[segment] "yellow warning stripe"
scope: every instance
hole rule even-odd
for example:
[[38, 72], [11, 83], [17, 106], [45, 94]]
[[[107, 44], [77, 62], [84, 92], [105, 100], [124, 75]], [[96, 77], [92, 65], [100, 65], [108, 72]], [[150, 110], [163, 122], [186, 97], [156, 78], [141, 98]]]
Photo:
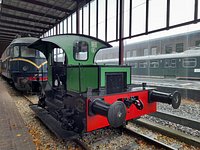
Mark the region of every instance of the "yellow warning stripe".
[[37, 68], [38, 69], [39, 69], [48, 62], [46, 61], [44, 62], [38, 66], [38, 65], [30, 60], [22, 58], [13, 58], [15, 59], [10, 59], [10, 61], [22, 61], [27, 62], [31, 64]]
[[10, 56], [7, 57], [3, 59], [2, 58], [2, 62], [3, 62], [10, 58]]

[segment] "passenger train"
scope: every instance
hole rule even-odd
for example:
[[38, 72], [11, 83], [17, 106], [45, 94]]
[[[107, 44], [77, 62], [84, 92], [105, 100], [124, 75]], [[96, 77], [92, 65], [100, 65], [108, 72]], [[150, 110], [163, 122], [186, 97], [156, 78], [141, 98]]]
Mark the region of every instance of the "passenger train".
[[[132, 76], [137, 77], [143, 77], [164, 78], [168, 78], [185, 79], [196, 80], [200, 80], [200, 49], [198, 48], [192, 48], [194, 49], [187, 50], [183, 52], [179, 53], [164, 54], [143, 56], [133, 57], [124, 58], [124, 61], [125, 65], [130, 65], [132, 69]], [[118, 59], [116, 58], [114, 59], [113, 59], [96, 60], [96, 63], [101, 65], [106, 64], [114, 64], [112, 65], [118, 64]], [[102, 55], [109, 55], [105, 52], [102, 52], [101, 56]]]
[[[125, 127], [129, 120], [151, 113], [156, 112], [156, 108], [157, 102], [161, 102], [171, 104], [173, 108], [177, 109], [181, 102], [181, 96], [179, 92], [175, 91], [172, 93], [163, 93], [154, 89], [147, 88], [144, 82], [140, 87], [134, 87], [131, 83], [131, 66], [107, 65], [98, 65], [93, 62], [97, 52], [101, 49], [111, 47], [111, 45], [103, 41], [90, 36], [75, 34], [66, 34], [64, 35], [59, 35], [42, 38], [38, 40], [29, 46], [31, 48], [37, 49], [44, 53], [48, 61], [48, 80], [45, 88], [42, 89], [42, 93], [39, 97], [38, 104], [34, 104], [30, 106], [35, 113], [48, 128], [59, 137], [63, 139], [70, 139], [75, 138], [84, 133], [89, 132], [110, 126], [116, 128], [121, 127]], [[54, 54], [61, 49], [64, 51], [64, 60], [55, 59]]]
[[47, 80], [47, 62], [45, 57], [42, 53], [37, 50], [26, 47], [35, 41], [39, 39], [38, 38], [30, 37], [23, 37], [21, 38], [17, 38], [13, 40], [3, 53], [1, 59], [1, 74], [13, 83], [15, 87], [19, 90], [24, 91], [32, 91], [36, 92], [40, 90], [41, 88], [41, 84], [45, 84]]

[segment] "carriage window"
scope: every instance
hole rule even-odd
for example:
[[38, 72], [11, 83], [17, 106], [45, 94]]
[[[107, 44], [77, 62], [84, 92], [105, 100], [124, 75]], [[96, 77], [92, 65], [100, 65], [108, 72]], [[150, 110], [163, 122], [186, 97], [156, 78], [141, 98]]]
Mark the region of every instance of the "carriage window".
[[195, 46], [200, 47], [200, 40], [196, 40], [198, 41], [195, 41]]
[[134, 62], [136, 63], [133, 63], [131, 64], [132, 68], [137, 68], [138, 67], [138, 63]]
[[177, 60], [173, 59], [171, 61], [171, 67], [174, 68], [176, 67], [176, 61]]
[[77, 60], [87, 60], [88, 58], [88, 50], [89, 46], [88, 48], [88, 43], [84, 41], [78, 41], [74, 43], [73, 50], [74, 58]]
[[140, 62], [139, 64], [139, 68], [147, 68], [147, 62]]
[[21, 56], [24, 57], [35, 57], [36, 55], [36, 53], [34, 49], [31, 49], [26, 46], [21, 46]]
[[159, 61], [157, 60], [153, 61], [151, 61], [150, 64], [150, 68], [158, 68], [159, 66]]
[[19, 55], [19, 46], [14, 46], [13, 51], [13, 57], [18, 57]]
[[165, 64], [164, 67], [166, 68], [170, 67], [169, 60], [165, 60]]
[[182, 65], [184, 68], [191, 68], [196, 67], [197, 63], [197, 62], [196, 58], [185, 58], [184, 60], [183, 58]]

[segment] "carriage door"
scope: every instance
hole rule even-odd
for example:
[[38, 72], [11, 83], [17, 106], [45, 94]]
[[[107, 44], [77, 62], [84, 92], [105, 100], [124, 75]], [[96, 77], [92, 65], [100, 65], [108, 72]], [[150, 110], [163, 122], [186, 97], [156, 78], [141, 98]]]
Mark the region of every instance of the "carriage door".
[[65, 90], [66, 90], [66, 58], [65, 54], [63, 50], [59, 48], [54, 48], [53, 53], [53, 57], [52, 61], [53, 59], [52, 66], [52, 80], [53, 84], [52, 82], [53, 87], [57, 87], [62, 89]]
[[176, 66], [176, 59], [165, 59], [164, 66], [164, 77], [167, 78], [175, 78], [176, 76], [176, 69], [177, 71]]

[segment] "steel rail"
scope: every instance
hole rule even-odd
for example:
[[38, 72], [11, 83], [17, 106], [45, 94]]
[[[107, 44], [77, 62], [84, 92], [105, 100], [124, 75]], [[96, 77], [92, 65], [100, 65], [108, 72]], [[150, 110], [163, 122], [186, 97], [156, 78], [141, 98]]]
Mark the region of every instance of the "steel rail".
[[151, 114], [149, 115], [152, 116], [165, 120], [178, 124], [189, 127], [193, 129], [195, 129], [200, 130], [200, 121], [195, 120], [187, 118], [184, 118], [180, 116], [177, 116], [177, 115], [165, 112], [158, 111], [158, 112]]
[[141, 119], [134, 120], [133, 123], [144, 127], [149, 129], [163, 134], [164, 135], [174, 138], [191, 145], [195, 146], [200, 147], [200, 139], [191, 135], [186, 134], [177, 130], [172, 129], [168, 127], [161, 125], [151, 122], [146, 119], [139, 118]]
[[143, 134], [130, 128], [131, 127], [127, 127], [125, 128], [124, 129], [124, 130], [126, 133], [131, 135], [137, 138], [139, 137], [145, 141], [146, 141], [151, 144], [160, 148], [163, 148], [169, 150], [176, 150], [178, 149], [171, 146], [157, 140], [153, 138]]

